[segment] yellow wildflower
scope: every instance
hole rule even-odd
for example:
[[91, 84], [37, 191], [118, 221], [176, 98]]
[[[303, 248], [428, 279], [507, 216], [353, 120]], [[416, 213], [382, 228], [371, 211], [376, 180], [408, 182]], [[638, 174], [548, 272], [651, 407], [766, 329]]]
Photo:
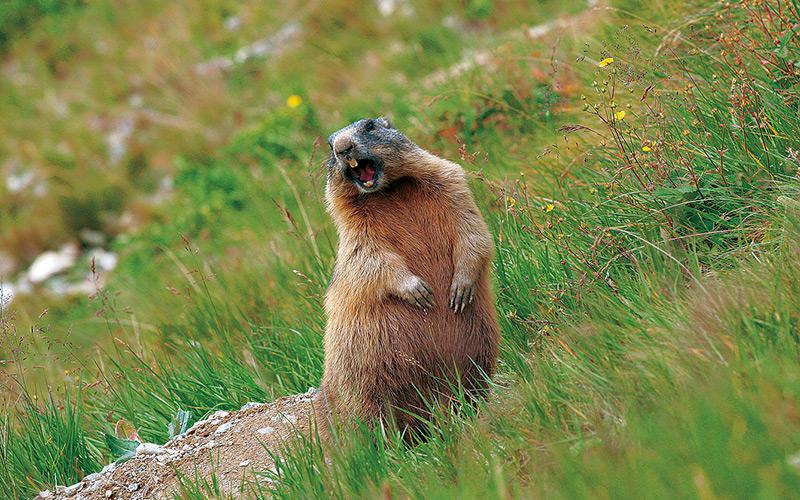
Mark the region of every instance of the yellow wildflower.
[[517, 201], [515, 198], [511, 197], [507, 197], [507, 204], [509, 209], [513, 209], [515, 206]]
[[545, 212], [550, 212], [555, 208], [554, 204], [547, 204], [544, 208]]
[[622, 110], [615, 113], [614, 116], [617, 121], [623, 121], [626, 115], [626, 111]]
[[301, 105], [303, 100], [302, 99], [299, 95], [293, 94], [288, 97], [286, 102], [287, 106], [291, 108], [295, 108]]
[[642, 147], [642, 151], [646, 152], [650, 152], [651, 151], [651, 147], [645, 145]]
[[599, 62], [598, 66], [601, 67], [605, 67], [613, 63], [614, 63], [614, 58], [610, 57], [608, 58], [606, 58]]

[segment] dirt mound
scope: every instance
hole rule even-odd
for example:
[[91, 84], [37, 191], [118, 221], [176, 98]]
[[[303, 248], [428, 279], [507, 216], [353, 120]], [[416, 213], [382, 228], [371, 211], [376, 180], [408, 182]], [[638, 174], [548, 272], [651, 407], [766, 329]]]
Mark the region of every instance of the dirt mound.
[[276, 451], [283, 449], [290, 440], [298, 435], [308, 435], [315, 419], [314, 398], [316, 390], [310, 389], [307, 393], [282, 398], [270, 403], [247, 403], [240, 411], [230, 412], [219, 411], [193, 425], [187, 432], [163, 445], [144, 443], [139, 446], [134, 457], [118, 465], [111, 464], [98, 473], [90, 474], [80, 482], [68, 487], [58, 486], [54, 491], [43, 491], [36, 499], [72, 498], [79, 499], [97, 499], [120, 498], [132, 499], [171, 498], [180, 489], [179, 476], [190, 480], [196, 477], [210, 479], [213, 473], [223, 492], [237, 494], [247, 491], [248, 486], [258, 482], [269, 485], [270, 480], [263, 472], [274, 469], [274, 463], [267, 450]]

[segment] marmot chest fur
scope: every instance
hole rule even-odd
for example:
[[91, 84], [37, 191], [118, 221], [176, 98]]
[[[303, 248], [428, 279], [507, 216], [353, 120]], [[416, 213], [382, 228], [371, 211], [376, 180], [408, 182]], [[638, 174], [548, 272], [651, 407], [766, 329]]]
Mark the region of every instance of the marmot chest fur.
[[450, 402], [453, 388], [461, 385], [469, 397], [477, 398], [485, 394], [487, 378], [494, 373], [499, 337], [489, 279], [492, 239], [470, 192], [462, 168], [419, 148], [382, 118], [358, 121], [332, 135], [329, 140], [332, 152], [328, 165], [326, 200], [340, 237], [334, 273], [324, 302], [327, 316], [322, 394], [333, 413], [339, 417], [390, 420], [402, 427], [418, 428], [430, 415], [431, 405]]

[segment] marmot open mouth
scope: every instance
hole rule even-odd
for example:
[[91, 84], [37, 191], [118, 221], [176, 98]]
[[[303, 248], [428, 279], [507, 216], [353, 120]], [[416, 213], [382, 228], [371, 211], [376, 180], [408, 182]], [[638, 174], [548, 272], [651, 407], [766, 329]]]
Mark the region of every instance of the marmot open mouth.
[[376, 186], [380, 173], [380, 167], [374, 160], [368, 159], [350, 159], [346, 162], [349, 168], [347, 170], [348, 177], [363, 188], [368, 190]]

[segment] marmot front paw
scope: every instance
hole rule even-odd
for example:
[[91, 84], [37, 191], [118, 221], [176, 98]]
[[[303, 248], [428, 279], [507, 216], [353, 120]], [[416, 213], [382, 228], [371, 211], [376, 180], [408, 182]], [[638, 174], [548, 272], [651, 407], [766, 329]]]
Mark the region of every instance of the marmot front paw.
[[413, 276], [405, 281], [399, 293], [401, 298], [411, 304], [424, 309], [432, 309], [435, 304], [433, 295], [433, 291], [430, 285], [417, 276]]
[[451, 287], [449, 305], [454, 312], [462, 312], [468, 304], [473, 303], [475, 287], [473, 282], [471, 281], [457, 279], [452, 282]]

